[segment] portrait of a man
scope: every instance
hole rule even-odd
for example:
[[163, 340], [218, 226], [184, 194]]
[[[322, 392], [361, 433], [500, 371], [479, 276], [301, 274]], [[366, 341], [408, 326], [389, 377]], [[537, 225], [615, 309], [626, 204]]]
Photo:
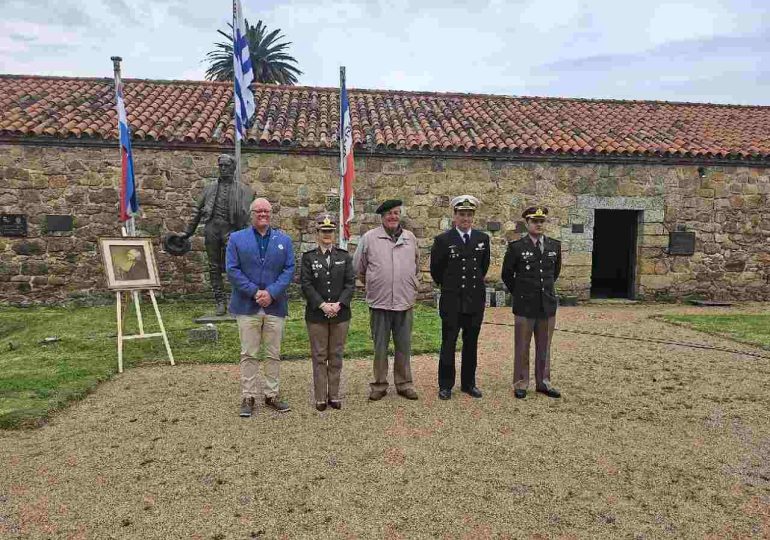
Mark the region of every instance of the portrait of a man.
[[143, 256], [141, 246], [136, 247], [128, 246], [111, 246], [110, 252], [116, 279], [121, 280], [141, 280], [149, 278], [146, 260]]
[[124, 289], [157, 288], [160, 284], [157, 268], [152, 249], [151, 239], [140, 237], [126, 237], [122, 238], [100, 238], [100, 244], [105, 266], [108, 288], [113, 289]]

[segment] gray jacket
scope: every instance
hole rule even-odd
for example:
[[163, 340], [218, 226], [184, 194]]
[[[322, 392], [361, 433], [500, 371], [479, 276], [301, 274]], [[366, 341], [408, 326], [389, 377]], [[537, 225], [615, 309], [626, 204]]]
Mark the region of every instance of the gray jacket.
[[393, 241], [382, 226], [367, 232], [361, 237], [353, 259], [353, 267], [366, 286], [366, 300], [370, 308], [394, 311], [406, 311], [415, 305], [418, 289], [417, 273], [419, 268], [419, 254], [417, 240], [411, 231], [404, 230], [396, 243]]

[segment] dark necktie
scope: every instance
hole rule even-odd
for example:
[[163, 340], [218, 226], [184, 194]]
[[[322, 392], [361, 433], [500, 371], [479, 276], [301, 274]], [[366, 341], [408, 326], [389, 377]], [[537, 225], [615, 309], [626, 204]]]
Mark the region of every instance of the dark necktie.
[[543, 252], [541, 241], [539, 238], [536, 244], [536, 247], [540, 253], [541, 255]]
[[468, 233], [464, 233], [463, 236], [464, 243], [467, 244], [469, 240], [469, 235]]

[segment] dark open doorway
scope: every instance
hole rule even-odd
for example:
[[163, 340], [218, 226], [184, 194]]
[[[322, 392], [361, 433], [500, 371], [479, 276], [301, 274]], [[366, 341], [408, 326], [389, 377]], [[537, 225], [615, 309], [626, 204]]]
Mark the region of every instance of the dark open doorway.
[[637, 238], [639, 215], [639, 211], [625, 210], [595, 210], [593, 245], [591, 294], [592, 298], [635, 298], [635, 278]]

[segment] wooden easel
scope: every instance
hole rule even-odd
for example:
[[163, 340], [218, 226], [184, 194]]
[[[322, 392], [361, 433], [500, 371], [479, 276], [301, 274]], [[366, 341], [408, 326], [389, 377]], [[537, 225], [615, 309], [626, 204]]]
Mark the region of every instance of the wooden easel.
[[[153, 289], [147, 289], [154, 308], [160, 329], [160, 332], [152, 333], [144, 333], [143, 323], [139, 299], [139, 291], [135, 290], [129, 291], [116, 291], [117, 331], [118, 365], [119, 374], [123, 372], [123, 342], [129, 340], [158, 337], [162, 337], [171, 365], [175, 365], [175, 363], [166, 332], [160, 313]], [[129, 335], [123, 335], [123, 327], [122, 298], [123, 292], [131, 292], [132, 294], [138, 322], [139, 334]]]

